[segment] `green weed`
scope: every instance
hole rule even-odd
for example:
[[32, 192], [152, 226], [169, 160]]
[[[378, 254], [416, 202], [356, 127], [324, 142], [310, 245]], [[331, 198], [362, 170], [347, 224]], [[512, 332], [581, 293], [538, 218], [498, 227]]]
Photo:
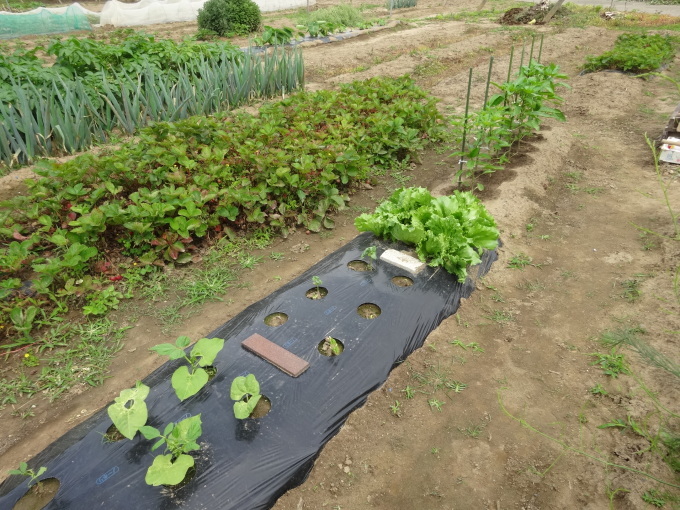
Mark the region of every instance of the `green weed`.
[[524, 253], [521, 253], [512, 257], [509, 261], [507, 267], [517, 269], [523, 270], [526, 266], [531, 265], [535, 265], [532, 263], [533, 259]]
[[625, 356], [622, 354], [616, 354], [616, 348], [613, 348], [609, 354], [597, 353], [592, 353], [588, 355], [596, 358], [592, 365], [599, 365], [604, 374], [608, 375], [611, 377], [616, 378], [621, 374], [630, 374], [630, 371], [625, 361]]

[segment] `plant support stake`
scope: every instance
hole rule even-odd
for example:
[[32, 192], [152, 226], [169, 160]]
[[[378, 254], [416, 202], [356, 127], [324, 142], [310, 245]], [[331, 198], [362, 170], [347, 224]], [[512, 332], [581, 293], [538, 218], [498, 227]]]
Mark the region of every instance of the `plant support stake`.
[[487, 79], [486, 86], [484, 100], [484, 108], [486, 108], [486, 105], [488, 98], [489, 87], [490, 83], [494, 58], [493, 56], [490, 57], [489, 66]]
[[528, 65], [531, 65], [531, 62], [533, 57], [535, 41], [535, 34], [532, 34], [531, 39], [531, 45], [529, 58]]
[[[511, 77], [512, 66], [514, 53], [514, 45], [512, 45], [511, 48], [509, 60], [509, 64], [507, 77], [506, 82], [509, 82]], [[504, 106], [508, 105], [507, 104], [507, 94], [504, 100]]]
[[539, 48], [538, 58], [537, 58], [539, 65], [541, 61], [541, 59], [542, 51], [544, 39], [544, 34], [541, 34], [541, 38]]
[[463, 128], [462, 142], [461, 153], [461, 158], [459, 162], [460, 165], [459, 186], [462, 181], [462, 172], [463, 166], [466, 162], [463, 158], [463, 154], [465, 150], [466, 143], [467, 129], [467, 125], [469, 109], [469, 103], [473, 69], [470, 67], [469, 74], [466, 102], [465, 113]]
[[526, 40], [523, 39], [522, 44], [522, 50], [520, 62], [520, 67], [519, 65], [520, 70], [524, 63], [524, 59], [526, 44]]

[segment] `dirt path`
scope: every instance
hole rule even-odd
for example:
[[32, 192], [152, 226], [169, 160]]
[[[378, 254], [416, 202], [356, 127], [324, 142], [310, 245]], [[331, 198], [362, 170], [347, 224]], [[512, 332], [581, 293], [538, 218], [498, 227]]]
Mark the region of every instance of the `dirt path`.
[[[482, 197], [503, 231], [500, 258], [476, 293], [429, 337], [425, 347], [410, 357], [348, 422], [322, 452], [307, 482], [283, 496], [275, 506], [276, 510], [381, 508], [390, 509], [536, 509], [607, 508], [610, 492], [617, 490], [614, 508], [649, 508], [639, 496], [658, 485], [642, 476], [605, 466], [573, 453], [515, 421], [500, 407], [539, 431], [591, 454], [673, 481], [673, 474], [655, 453], [638, 453], [649, 443], [634, 434], [595, 428], [616, 418], [648, 421], [651, 433], [657, 433], [659, 413], [633, 377], [607, 378], [593, 363], [592, 352], [609, 352], [593, 340], [605, 329], [644, 326], [644, 339], [671, 358], [678, 360], [679, 309], [672, 292], [670, 271], [678, 262], [678, 243], [642, 236], [632, 223], [670, 235], [670, 219], [663, 207], [643, 133], [657, 135], [679, 99], [660, 79], [645, 82], [615, 72], [577, 76], [583, 57], [608, 49], [618, 34], [598, 28], [557, 30], [538, 28], [545, 36], [542, 60], [554, 62], [570, 75], [570, 90], [564, 92], [567, 123], [549, 122], [538, 137], [524, 144], [507, 169], [491, 178]], [[243, 278], [250, 286], [230, 291], [228, 302], [209, 304], [185, 323], [162, 333], [156, 318], [137, 314], [132, 304], [118, 316], [132, 326], [106, 385], [83, 392], [82, 387], [61, 399], [58, 407], [33, 399], [35, 417], [24, 421], [11, 415], [12, 405], [0, 412], [5, 438], [0, 441], [3, 468], [31, 458], [71, 427], [79, 423], [161, 363], [146, 348], [183, 334], [196, 338], [206, 334], [355, 236], [353, 217], [363, 208], [371, 208], [397, 184], [387, 178], [379, 187], [353, 197], [352, 208], [340, 216], [336, 232], [322, 238], [300, 232], [260, 253], [283, 252], [285, 260], [265, 262]], [[481, 103], [489, 55], [495, 55], [494, 80], [503, 81], [518, 31], [487, 23], [408, 23], [372, 35], [303, 50], [312, 89], [379, 75], [411, 74], [441, 100], [442, 111], [461, 109], [469, 66], [475, 66], [474, 107]], [[445, 158], [451, 150], [425, 152], [408, 183], [446, 190], [451, 180], [452, 160]], [[627, 350], [633, 370], [655, 392], [663, 405], [677, 413], [678, 380], [657, 368], [649, 368]], [[434, 390], [433, 385], [443, 378], [467, 384], [457, 394]], [[599, 383], [609, 392], [605, 397], [588, 391]], [[433, 397], [444, 403], [439, 412], [427, 404]], [[531, 263], [520, 269], [508, 266], [530, 257]], [[450, 343], [478, 344], [483, 352]], [[417, 390], [411, 400], [402, 391], [408, 386]], [[672, 187], [672, 200], [678, 204], [678, 190]], [[633, 287], [641, 295], [623, 297]], [[666, 425], [680, 431], [678, 421]]]

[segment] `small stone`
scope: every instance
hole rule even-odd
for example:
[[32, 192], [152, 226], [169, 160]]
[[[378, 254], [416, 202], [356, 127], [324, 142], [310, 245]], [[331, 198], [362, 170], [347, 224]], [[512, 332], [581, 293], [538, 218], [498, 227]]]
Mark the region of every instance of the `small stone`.
[[350, 472], [350, 468], [349, 466], [345, 466], [343, 469], [343, 470], [345, 473], [349, 473]]

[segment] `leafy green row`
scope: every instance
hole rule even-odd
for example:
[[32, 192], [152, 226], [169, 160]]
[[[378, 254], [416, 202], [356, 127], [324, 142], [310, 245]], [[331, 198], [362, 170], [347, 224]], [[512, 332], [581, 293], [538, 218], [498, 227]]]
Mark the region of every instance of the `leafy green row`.
[[355, 225], [359, 231], [371, 231], [379, 237], [402, 242], [414, 246], [420, 259], [435, 267], [442, 267], [464, 281], [467, 275], [466, 267], [481, 263], [480, 255], [484, 249], [491, 250], [497, 248], [499, 233], [494, 220], [480, 201], [472, 193], [455, 191], [453, 196], [433, 197], [426, 188], [401, 188], [393, 193], [389, 199], [381, 203], [372, 214], [363, 214], [355, 219]]
[[62, 164], [44, 162], [36, 169], [41, 178], [29, 182], [29, 194], [1, 205], [0, 214], [0, 323], [11, 323], [14, 331], [29, 336], [31, 319], [20, 311], [32, 306], [44, 310], [77, 296], [86, 299], [95, 315], [122, 295], [94, 269], [105, 251], [108, 261], [124, 255], [149, 264], [188, 263], [196, 249], [227, 230], [243, 230], [255, 226], [270, 226], [285, 234], [291, 226], [302, 225], [311, 230], [334, 227], [328, 212], [345, 207], [353, 183], [368, 176], [373, 166], [388, 168], [438, 134], [440, 117], [433, 100], [408, 78], [371, 80], [343, 86], [340, 91], [301, 93], [261, 108], [258, 117], [242, 112], [218, 118], [196, 116], [174, 123], [158, 123], [141, 130], [134, 141], [123, 145], [115, 153], [101, 156], [86, 154]]
[[[111, 73], [140, 73], [149, 69], [177, 72], [186, 65], [208, 58], [216, 59], [220, 57], [231, 59], [238, 57], [241, 52], [237, 47], [229, 43], [198, 43], [191, 41], [176, 42], [171, 40], [156, 39], [151, 35], [134, 32], [131, 28], [114, 32], [108, 41], [74, 37], [52, 40], [47, 47], [37, 46], [30, 50], [16, 49], [10, 53], [0, 54], [0, 102], [11, 102], [17, 99], [10, 78], [22, 82], [18, 85], [27, 91], [31, 89], [26, 80], [36, 87], [51, 86], [54, 78], [60, 78], [68, 83], [76, 78], [81, 78], [89, 88], [95, 88], [100, 81], [102, 71], [111, 79]], [[49, 64], [37, 55], [41, 51], [54, 59], [54, 63]]]
[[[476, 182], [479, 176], [498, 171], [507, 160], [507, 153], [512, 145], [540, 128], [542, 118], [554, 118], [565, 121], [563, 113], [553, 106], [561, 103], [562, 99], [556, 92], [556, 87], [563, 84], [557, 80], [566, 78], [555, 64], [545, 65], [533, 61], [527, 66], [522, 66], [516, 79], [497, 85], [501, 92], [492, 96], [482, 109], [465, 117], [461, 116], [454, 119], [453, 123], [459, 130], [459, 142], [462, 150], [452, 153], [460, 159], [456, 176], [458, 182], [483, 190], [483, 184]], [[464, 147], [461, 143], [465, 135]]]
[[258, 55], [247, 52], [233, 58], [230, 53], [204, 57], [173, 72], [160, 71], [152, 67], [138, 74], [114, 71], [97, 75], [98, 84], [93, 85], [94, 75], [89, 75], [89, 81], [78, 77], [68, 82], [59, 77], [53, 78], [50, 84], [38, 87], [27, 79], [20, 83], [10, 76], [17, 99], [11, 103], [0, 102], [0, 161], [8, 165], [30, 161], [33, 157], [69, 153], [84, 149], [96, 142], [106, 141], [111, 131], [116, 129], [129, 134], [153, 121], [179, 119], [198, 114], [205, 114], [233, 107], [255, 97], [269, 97], [289, 92], [303, 85], [304, 70], [301, 52], [295, 50], [285, 51], [281, 50]]
[[652, 34], [640, 34], [629, 33], [619, 35], [613, 49], [598, 56], [587, 56], [584, 71], [595, 71], [609, 69], [615, 69], [623, 71], [637, 73], [654, 71], [674, 59], [679, 38], [666, 35]]

